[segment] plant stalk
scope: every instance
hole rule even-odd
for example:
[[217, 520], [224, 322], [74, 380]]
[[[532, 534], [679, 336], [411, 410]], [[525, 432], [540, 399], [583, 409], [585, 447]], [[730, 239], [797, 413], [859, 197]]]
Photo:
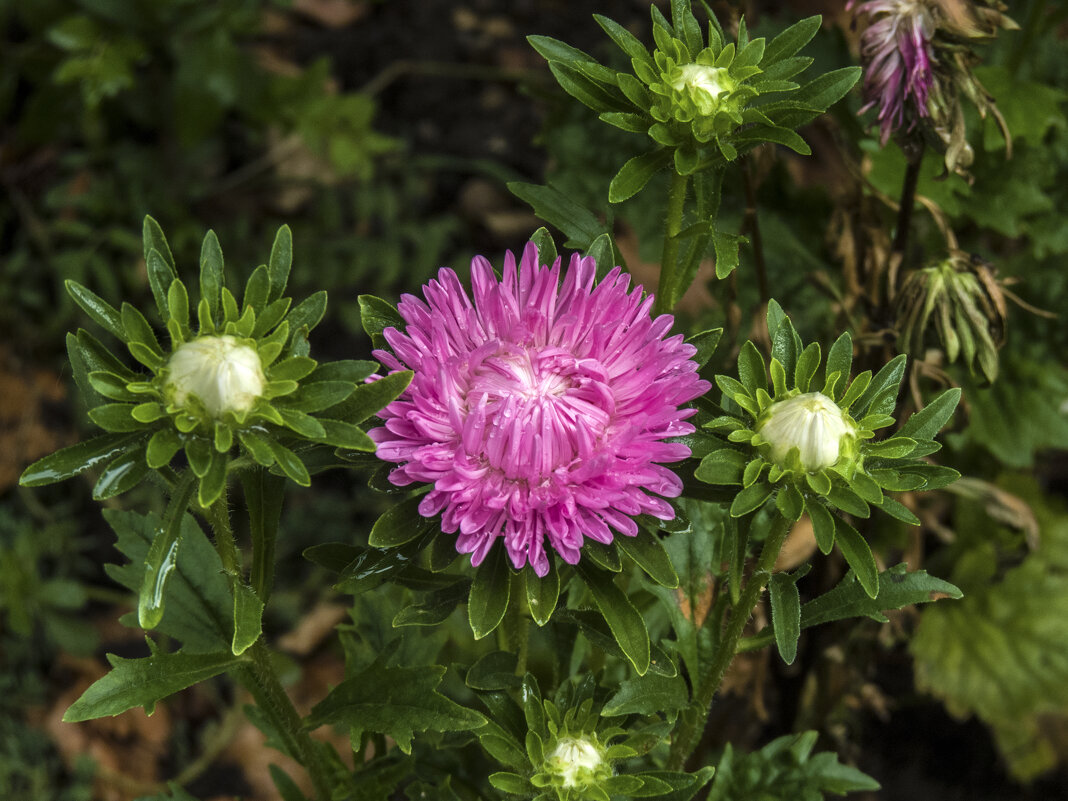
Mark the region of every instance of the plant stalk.
[[315, 743], [304, 728], [302, 719], [282, 686], [272, 663], [269, 649], [261, 636], [245, 653], [251, 657], [250, 663], [238, 672], [237, 677], [243, 686], [252, 694], [257, 706], [269, 719], [286, 752], [303, 764], [311, 779], [316, 797], [319, 801], [328, 801], [331, 797], [331, 783], [326, 766]]
[[899, 206], [895, 236], [892, 244], [887, 281], [887, 301], [892, 302], [895, 296], [899, 268], [906, 255], [917, 186], [923, 158], [923, 149], [922, 144], [916, 153], [908, 157]]
[[657, 292], [653, 312], [654, 316], [669, 312], [674, 306], [678, 291], [679, 243], [678, 234], [681, 232], [689, 178], [672, 169], [670, 186], [668, 192], [666, 225]]
[[708, 716], [712, 701], [722, 682], [723, 678], [737, 651], [742, 633], [771, 576], [771, 572], [789, 529], [789, 523], [777, 513], [753, 572], [746, 583], [738, 603], [730, 605], [730, 617], [715, 653], [702, 680], [699, 685], [691, 709], [697, 713], [687, 717], [672, 743], [667, 767], [672, 770], [681, 770], [687, 759], [696, 747]]

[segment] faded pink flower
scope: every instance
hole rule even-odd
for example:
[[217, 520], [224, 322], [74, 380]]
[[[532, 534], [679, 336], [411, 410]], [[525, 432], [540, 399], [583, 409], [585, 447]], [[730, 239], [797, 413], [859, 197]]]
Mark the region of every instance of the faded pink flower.
[[574, 255], [561, 283], [561, 259], [550, 267], [539, 264], [536, 246], [528, 243], [518, 266], [509, 252], [500, 282], [486, 258], [476, 257], [471, 264], [472, 301], [451, 269], [444, 269], [422, 289], [425, 301], [405, 294], [397, 308], [407, 324], [404, 332], [389, 327], [383, 333], [393, 352], [375, 351], [375, 357], [390, 370], [413, 369], [415, 376], [407, 392], [379, 413], [385, 425], [371, 431], [380, 458], [399, 465], [389, 476], [396, 486], [422, 482], [434, 484], [418, 508], [427, 517], [441, 513], [442, 530], [458, 533], [456, 547], [478, 566], [500, 537], [516, 569], [529, 563], [540, 577], [549, 571], [549, 548], [574, 565], [586, 538], [608, 544], [617, 532], [633, 536], [639, 530], [633, 516], [645, 513], [665, 520], [674, 518], [674, 508], [662, 498], [680, 495], [682, 481], [662, 464], [688, 458], [690, 448], [670, 439], [695, 431], [687, 420], [696, 410], [679, 407], [711, 388], [697, 376], [693, 348], [679, 335], [668, 337], [672, 316], [649, 317], [653, 299], [630, 287], [629, 277], [617, 267], [596, 284], [594, 260]]
[[[856, 18], [866, 14], [870, 21], [861, 38], [861, 57], [865, 68], [863, 90], [865, 104], [860, 113], [876, 108], [881, 131], [881, 142], [885, 145], [893, 133], [912, 131], [918, 119], [929, 117], [928, 98], [935, 80], [934, 64], [936, 60], [932, 43], [937, 21], [928, 2], [924, 0], [868, 0], [856, 6]], [[846, 8], [855, 6], [855, 0], [850, 0]]]

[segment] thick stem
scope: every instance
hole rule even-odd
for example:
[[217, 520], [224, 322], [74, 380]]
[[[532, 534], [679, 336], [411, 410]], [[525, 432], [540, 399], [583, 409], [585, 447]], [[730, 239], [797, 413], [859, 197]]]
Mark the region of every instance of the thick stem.
[[680, 770], [696, 746], [706, 722], [713, 698], [720, 686], [724, 676], [736, 653], [744, 627], [770, 579], [772, 569], [789, 529], [788, 521], [777, 513], [755, 567], [743, 590], [739, 602], [730, 606], [730, 617], [715, 653], [697, 689], [691, 711], [698, 713], [689, 716], [681, 726], [672, 744], [668, 762], [669, 769]]
[[657, 292], [653, 314], [657, 315], [669, 312], [676, 302], [678, 265], [679, 241], [677, 236], [681, 232], [689, 177], [672, 170], [668, 195], [665, 233]]
[[271, 661], [271, 655], [262, 637], [245, 652], [251, 657], [251, 663], [238, 673], [238, 679], [252, 695], [258, 707], [268, 718], [285, 751], [304, 765], [311, 779], [318, 801], [329, 801], [331, 794], [331, 783], [326, 765], [316, 744], [303, 727], [303, 721], [281, 684]]
[[908, 159], [899, 206], [896, 230], [891, 250], [890, 261], [887, 279], [887, 301], [892, 302], [896, 293], [897, 277], [899, 268], [906, 254], [916, 191], [923, 157], [922, 145]]

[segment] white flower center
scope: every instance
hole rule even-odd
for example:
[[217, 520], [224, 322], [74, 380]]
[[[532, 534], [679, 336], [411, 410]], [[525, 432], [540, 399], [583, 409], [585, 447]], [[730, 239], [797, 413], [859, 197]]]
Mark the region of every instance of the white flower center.
[[232, 336], [203, 337], [181, 345], [171, 358], [167, 366], [166, 390], [175, 404], [183, 407], [191, 395], [197, 397], [210, 415], [217, 418], [227, 411], [239, 413], [249, 411], [265, 390], [266, 380], [258, 353], [254, 348], [242, 344]]
[[583, 786], [588, 782], [589, 774], [601, 766], [603, 760], [600, 751], [593, 743], [583, 738], [562, 738], [548, 761], [554, 772], [562, 778], [564, 788], [572, 788]]
[[843, 442], [855, 434], [855, 427], [831, 399], [819, 392], [813, 392], [800, 395], [772, 404], [765, 413], [765, 418], [758, 428], [758, 432], [770, 445], [769, 459], [783, 467], [792, 448], [798, 448], [802, 468], [810, 472], [833, 466], [840, 458]]

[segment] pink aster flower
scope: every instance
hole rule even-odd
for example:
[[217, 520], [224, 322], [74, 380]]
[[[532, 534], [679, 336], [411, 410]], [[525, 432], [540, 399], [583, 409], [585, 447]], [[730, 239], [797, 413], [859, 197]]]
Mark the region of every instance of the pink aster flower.
[[479, 566], [499, 537], [517, 570], [529, 562], [541, 577], [549, 571], [550, 548], [571, 564], [578, 562], [585, 539], [609, 544], [617, 532], [632, 536], [639, 530], [633, 516], [645, 513], [668, 521], [675, 513], [665, 498], [680, 495], [682, 481], [662, 464], [688, 458], [690, 449], [671, 439], [695, 431], [687, 420], [696, 410], [679, 406], [707, 392], [711, 385], [697, 377], [694, 350], [680, 335], [667, 336], [674, 319], [667, 314], [651, 320], [652, 297], [645, 297], [617, 267], [596, 284], [594, 259], [573, 256], [561, 283], [561, 259], [550, 267], [539, 264], [536, 246], [527, 245], [519, 265], [508, 252], [501, 281], [485, 258], [476, 257], [471, 264], [472, 297], [452, 270], [444, 269], [422, 289], [425, 300], [404, 294], [398, 308], [407, 325], [404, 332], [388, 327], [383, 333], [393, 352], [375, 351], [375, 357], [390, 370], [413, 369], [415, 376], [406, 393], [379, 413], [385, 425], [371, 431], [380, 458], [398, 464], [389, 477], [398, 486], [421, 482], [434, 485], [418, 506], [422, 516], [441, 514], [442, 531], [457, 534], [456, 548]]
[[[870, 23], [861, 37], [861, 57], [865, 67], [863, 90], [865, 104], [860, 113], [876, 108], [881, 131], [881, 142], [885, 145], [893, 132], [912, 131], [918, 119], [928, 117], [928, 98], [935, 80], [933, 38], [937, 22], [926, 0], [868, 0], [856, 6], [856, 17], [867, 15]], [[854, 7], [855, 0], [850, 0], [846, 8]]]

